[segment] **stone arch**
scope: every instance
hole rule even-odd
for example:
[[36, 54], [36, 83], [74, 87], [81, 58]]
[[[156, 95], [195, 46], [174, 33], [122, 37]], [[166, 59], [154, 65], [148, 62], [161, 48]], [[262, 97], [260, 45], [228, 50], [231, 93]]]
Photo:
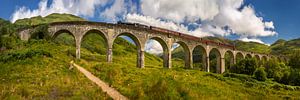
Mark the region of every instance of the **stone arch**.
[[73, 37], [76, 42], [76, 38], [74, 34], [70, 31], [66, 29], [61, 29], [59, 30], [54, 33], [53, 32], [52, 38], [54, 39], [58, 36], [63, 33], [66, 33], [72, 36], [73, 36]]
[[123, 32], [116, 34], [115, 37], [113, 37], [111, 44], [107, 44], [109, 45], [108, 48], [108, 58], [110, 63], [112, 60], [112, 48], [115, 41], [119, 36], [126, 36], [133, 40], [133, 41], [137, 48], [136, 47], [137, 51], [137, 61], [136, 61], [138, 69], [139, 68], [144, 68], [144, 50], [142, 49], [145, 49], [141, 47], [141, 42], [138, 37], [133, 34], [134, 33], [126, 32]]
[[269, 58], [271, 60], [277, 60], [275, 59], [277, 58], [272, 55], [270, 55]]
[[193, 59], [192, 57], [193, 61], [193, 64], [198, 64], [196, 63], [201, 62], [201, 65], [193, 65], [193, 67], [197, 67], [198, 66], [202, 68], [204, 70], [206, 69], [208, 65], [207, 64], [207, 52], [204, 46], [202, 45], [195, 45], [197, 46], [193, 47], [192, 51], [192, 55]]
[[[108, 45], [108, 38], [106, 34], [100, 30], [96, 29], [90, 29], [85, 31], [84, 31], [82, 35], [80, 35], [80, 40], [79, 38], [80, 42], [80, 48], [81, 46], [81, 45], [84, 40], [88, 35], [93, 33], [100, 36], [104, 41], [103, 43], [105, 48], [106, 48], [106, 52], [105, 50], [106, 54], [107, 54], [108, 50], [109, 50]], [[108, 56], [109, 55], [106, 55], [106, 57], [107, 61], [109, 61]], [[100, 44], [96, 44], [94, 45], [98, 45]]]
[[192, 57], [191, 52], [188, 46], [185, 42], [181, 41], [177, 41], [173, 43], [178, 43], [181, 47], [182, 45], [182, 47], [184, 51], [185, 57], [184, 62], [185, 60], [185, 68], [192, 68], [192, 64], [191, 60], [192, 62]]
[[265, 62], [268, 60], [267, 56], [262, 56], [262, 61]]
[[[43, 39], [50, 33], [46, 32], [42, 32], [40, 31], [36, 32], [34, 31], [30, 33], [28, 40], [35, 38], [36, 39]], [[48, 37], [47, 36], [47, 38], [48, 38]], [[50, 38], [51, 38], [51, 37], [50, 36]]]
[[230, 50], [226, 50], [228, 51], [225, 51], [224, 55], [225, 63], [225, 70], [229, 69], [234, 65], [235, 61], [235, 59], [233, 51]]
[[78, 41], [80, 41], [78, 37], [76, 37], [74, 33], [73, 33], [69, 30], [65, 29], [61, 29], [59, 30], [54, 32], [52, 36], [51, 35], [52, 39], [53, 40], [54, 40], [60, 35], [64, 33], [66, 33], [72, 36], [76, 47], [76, 58], [79, 59], [80, 59], [80, 42]]
[[169, 52], [170, 48], [168, 46], [166, 41], [159, 37], [151, 37], [147, 40], [151, 40], [151, 39], [156, 41], [162, 46], [163, 52], [163, 67], [168, 68], [170, 68], [170, 60], [172, 59], [169, 59], [169, 54], [170, 56]]
[[276, 58], [278, 62], [282, 62], [282, 61], [281, 57], [276, 57]]
[[81, 38], [81, 39], [85, 38], [88, 34], [95, 33], [101, 36], [105, 41], [106, 45], [104, 46], [108, 46], [108, 37], [105, 33], [100, 30], [96, 29], [92, 29], [88, 30], [85, 32], [84, 33]]
[[250, 54], [246, 54], [245, 58], [249, 58], [247, 59], [252, 58], [252, 55]]
[[137, 36], [132, 33], [128, 32], [121, 32], [123, 33], [118, 33], [117, 36], [116, 34], [114, 38], [113, 36], [112, 42], [113, 44], [115, 40], [120, 36], [126, 36], [132, 39], [136, 46], [139, 51], [139, 49], [143, 49], [145, 48], [141, 48], [141, 44], [142, 44], [140, 40]]
[[262, 60], [261, 59], [259, 55], [255, 55], [255, 59], [258, 61]]
[[[209, 67], [210, 71], [210, 72], [221, 73], [222, 73], [221, 58], [222, 60], [221, 55], [222, 57], [220, 50], [216, 48], [213, 48], [209, 51], [210, 63], [213, 63], [212, 62], [211, 58], [212, 60], [212, 55], [210, 55], [214, 53], [216, 57], [216, 65], [214, 66], [212, 65], [214, 64], [210, 64], [210, 69]], [[213, 68], [214, 67], [215, 67], [215, 69]]]
[[242, 54], [244, 53], [238, 52], [237, 52], [235, 57], [236, 61], [237, 64], [240, 60], [241, 60], [245, 58], [246, 57]]

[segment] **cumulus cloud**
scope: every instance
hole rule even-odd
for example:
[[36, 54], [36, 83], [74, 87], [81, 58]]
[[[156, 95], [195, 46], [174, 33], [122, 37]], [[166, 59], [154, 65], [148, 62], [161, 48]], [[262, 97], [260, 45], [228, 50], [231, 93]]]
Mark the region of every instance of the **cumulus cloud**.
[[203, 20], [212, 20], [214, 16], [216, 16], [219, 12], [218, 5], [218, 1], [220, 0], [188, 0], [184, 1], [180, 0], [171, 0], [173, 1], [167, 0], [141, 0], [142, 4], [141, 2], [142, 13], [145, 15], [150, 16], [157, 18], [159, 17], [161, 18], [168, 19], [177, 22], [183, 22], [186, 20], [191, 21], [191, 22], [199, 20], [200, 17]]
[[163, 51], [163, 50], [162, 46], [159, 44], [160, 43], [154, 40], [148, 40], [146, 45], [145, 49], [148, 53], [155, 54], [157, 55], [162, 53]]
[[123, 15], [126, 13], [127, 13], [127, 9], [125, 4], [126, 4], [124, 0], [115, 0], [112, 6], [109, 7], [104, 10], [105, 11], [101, 13], [101, 17], [104, 17], [108, 19], [106, 20], [116, 21], [120, 18], [117, 17]]
[[255, 42], [263, 44], [265, 43], [259, 39], [255, 38], [247, 38], [246, 37], [238, 39], [245, 42]]
[[[276, 34], [274, 25], [272, 21], [268, 22], [264, 21], [262, 17], [257, 16], [255, 11], [253, 7], [249, 5], [243, 5], [244, 0], [189, 0], [185, 1], [179, 0], [172, 0], [171, 2], [168, 0], [141, 0], [141, 15], [133, 14], [126, 15], [126, 20], [130, 22], [134, 22], [161, 27], [172, 30], [177, 31], [196, 36], [200, 37], [207, 36], [224, 36], [235, 35], [240, 36], [240, 40], [247, 42], [252, 42], [265, 43], [258, 38], [260, 37], [264, 37], [277, 35]], [[184, 23], [195, 23], [199, 26], [193, 29], [188, 29], [189, 25]]]
[[16, 10], [11, 17], [11, 21], [14, 22], [19, 19], [28, 18], [36, 16], [46, 16], [52, 13], [66, 13], [70, 14], [79, 15], [90, 17], [93, 17], [95, 12], [96, 6], [100, 6], [107, 3], [107, 0], [53, 0], [51, 4], [48, 7], [47, 2], [49, 1], [45, 0], [42, 0], [39, 4], [38, 9], [36, 9], [32, 10], [24, 6]]
[[250, 38], [244, 37], [237, 40], [239, 40], [245, 42], [254, 42], [264, 44], [270, 46], [270, 44], [265, 43], [259, 39], [255, 38]]
[[243, 0], [190, 0], [186, 1], [178, 0], [172, 0], [172, 2], [165, 0], [142, 0], [141, 8], [144, 15], [151, 16], [155, 18], [160, 18], [172, 21], [176, 23], [183, 23], [188, 22], [192, 23], [196, 22], [201, 21], [201, 25], [199, 30], [216, 35], [225, 36], [232, 34], [235, 34], [243, 36], [253, 36], [257, 37], [272, 36], [276, 34], [274, 30], [273, 22], [264, 22], [262, 17], [257, 16], [253, 7], [249, 6], [243, 6]]

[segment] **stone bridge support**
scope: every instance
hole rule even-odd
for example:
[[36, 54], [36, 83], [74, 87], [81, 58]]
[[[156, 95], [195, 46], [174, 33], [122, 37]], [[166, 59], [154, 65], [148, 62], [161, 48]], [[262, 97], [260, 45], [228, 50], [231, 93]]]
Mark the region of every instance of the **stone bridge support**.
[[81, 49], [80, 51], [81, 45], [81, 37], [77, 37], [76, 39], [75, 37], [76, 44], [75, 42], [76, 46], [76, 59], [80, 59], [80, 53]]

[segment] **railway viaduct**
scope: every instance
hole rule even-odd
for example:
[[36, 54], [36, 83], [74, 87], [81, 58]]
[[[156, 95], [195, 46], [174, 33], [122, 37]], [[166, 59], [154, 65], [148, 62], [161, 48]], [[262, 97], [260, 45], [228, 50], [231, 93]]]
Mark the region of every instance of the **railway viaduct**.
[[[81, 43], [83, 39], [87, 34], [92, 33], [96, 33], [103, 37], [106, 42], [107, 52], [106, 57], [107, 55], [107, 62], [112, 62], [113, 52], [112, 52], [114, 40], [119, 36], [127, 36], [131, 38], [137, 46], [137, 67], [144, 68], [144, 56], [146, 41], [152, 39], [158, 41], [161, 45], [163, 49], [163, 66], [167, 68], [172, 68], [171, 57], [171, 52], [172, 44], [176, 43], [180, 44], [183, 48], [185, 53], [185, 68], [193, 68], [193, 52], [196, 47], [201, 48], [203, 64], [205, 71], [210, 72], [210, 63], [209, 59], [210, 53], [214, 52], [217, 57], [217, 65], [216, 69], [217, 73], [223, 73], [225, 70], [225, 55], [226, 53], [230, 55], [230, 64], [235, 64], [237, 60], [237, 55], [243, 58], [250, 57], [254, 57], [260, 60], [267, 60], [273, 57], [277, 57], [272, 55], [262, 54], [255, 53], [236, 50], [234, 48], [220, 43], [204, 41], [200, 38], [192, 36], [181, 34], [177, 35], [173, 34], [168, 34], [170, 33], [160, 31], [152, 30], [146, 27], [139, 27], [132, 25], [114, 24], [95, 22], [91, 22], [80, 21], [76, 22], [60, 22], [52, 23], [48, 25], [48, 32], [52, 38], [55, 38], [62, 33], [67, 33], [73, 36], [76, 42], [76, 58], [80, 60], [80, 51]], [[29, 40], [31, 36], [31, 32], [32, 32], [34, 28], [29, 28], [23, 30], [19, 32], [19, 37], [23, 40]], [[280, 59], [284, 59], [279, 57], [278, 57]]]

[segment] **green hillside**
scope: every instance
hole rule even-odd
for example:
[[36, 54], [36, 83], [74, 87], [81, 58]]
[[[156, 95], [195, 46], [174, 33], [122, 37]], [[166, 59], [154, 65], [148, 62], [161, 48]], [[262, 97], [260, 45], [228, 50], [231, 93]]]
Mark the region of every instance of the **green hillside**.
[[42, 16], [38, 16], [30, 18], [21, 19], [16, 21], [14, 24], [21, 25], [34, 25], [43, 24], [55, 22], [70, 21], [85, 21], [85, 19], [72, 15], [68, 14], [60, 14], [54, 13], [47, 16], [43, 17]]
[[281, 39], [277, 41], [273, 44], [271, 46], [272, 54], [280, 54], [287, 55], [291, 55], [291, 51], [292, 52], [296, 50], [300, 50], [300, 37], [299, 39], [295, 39], [291, 40], [288, 41], [284, 40]]
[[[69, 69], [69, 62], [72, 60], [86, 69], [115, 88], [122, 94], [131, 99], [153, 99], [157, 100], [176, 99], [191, 99], [195, 100], [200, 99], [286, 99], [299, 99], [300, 91], [300, 87], [285, 85], [274, 82], [270, 78], [265, 82], [258, 81], [251, 76], [245, 75], [228, 73], [224, 74], [217, 74], [204, 72], [197, 69], [183, 69], [184, 64], [181, 59], [182, 55], [176, 59], [172, 59], [173, 69], [167, 69], [162, 67], [163, 62], [162, 59], [154, 55], [145, 53], [145, 69], [136, 68], [136, 58], [137, 53], [135, 45], [127, 41], [122, 38], [118, 38], [113, 45], [113, 63], [106, 63], [106, 49], [104, 39], [97, 34], [92, 33], [83, 38], [81, 49], [81, 60], [75, 60], [75, 46], [74, 39], [68, 33], [59, 35], [56, 39], [50, 40], [39, 39], [37, 40], [33, 39], [28, 42], [24, 42], [14, 38], [13, 44], [1, 45], [4, 49], [0, 51], [0, 99], [90, 99], [110, 99], [101, 89], [91, 82], [75, 69]], [[73, 15], [55, 14], [56, 18], [47, 17], [39, 19], [40, 18], [26, 19], [33, 21], [27, 24], [27, 21], [19, 22], [28, 25], [32, 25], [41, 24], [43, 19], [46, 22], [53, 22], [53, 19], [57, 21], [63, 21], [64, 16], [71, 16]], [[178, 49], [173, 51], [175, 55], [183, 50]], [[5, 47], [8, 45], [12, 47], [9, 48]], [[69, 19], [76, 19], [77, 17]], [[66, 19], [65, 21], [70, 21]]]
[[235, 43], [236, 49], [244, 51], [254, 52], [259, 53], [266, 54], [270, 54], [271, 51], [269, 46], [267, 45], [254, 42], [244, 42], [237, 40], [235, 40], [234, 43]]

